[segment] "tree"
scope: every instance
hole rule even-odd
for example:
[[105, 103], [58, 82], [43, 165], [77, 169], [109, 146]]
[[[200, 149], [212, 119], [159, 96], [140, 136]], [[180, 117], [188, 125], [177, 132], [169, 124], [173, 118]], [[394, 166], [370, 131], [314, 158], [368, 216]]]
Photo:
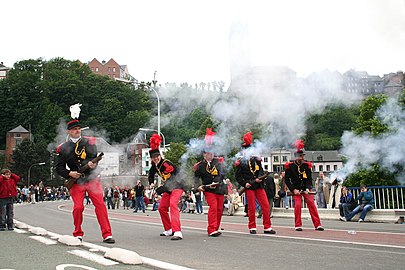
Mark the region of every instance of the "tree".
[[9, 73], [8, 77], [0, 82], [0, 99], [2, 106], [0, 113], [3, 124], [0, 128], [1, 145], [5, 145], [5, 135], [8, 130], [19, 125], [30, 127], [35, 138], [40, 138], [47, 143], [53, 142], [57, 134], [57, 128], [62, 120], [66, 122], [70, 119], [69, 107], [74, 104], [82, 103], [80, 118], [83, 125], [87, 125], [96, 130], [105, 130], [111, 142], [120, 142], [130, 137], [149, 120], [150, 108], [149, 96], [143, 91], [139, 91], [132, 86], [110, 79], [106, 76], [100, 76], [92, 73], [88, 66], [76, 61], [70, 61], [59, 57], [48, 61], [37, 59], [24, 60], [16, 63]]
[[330, 150], [341, 149], [341, 144], [340, 139], [344, 131], [353, 130], [357, 125], [357, 117], [359, 114], [359, 110], [357, 106], [348, 107], [341, 105], [334, 105], [326, 108], [322, 113], [310, 115], [306, 120], [306, 125], [307, 129], [305, 139], [307, 149]]
[[182, 157], [185, 152], [186, 154], [187, 149], [185, 145], [181, 143], [171, 143], [170, 145], [170, 149], [164, 154], [165, 158], [170, 160], [172, 163], [178, 167], [181, 167], [181, 157]]
[[399, 184], [395, 179], [395, 173], [392, 173], [382, 168], [377, 164], [373, 164], [371, 168], [367, 169], [363, 169], [350, 176], [345, 182], [345, 185], [352, 187], [358, 187], [363, 184], [370, 186], [390, 186]]
[[[376, 137], [388, 132], [388, 126], [380, 121], [377, 117], [376, 113], [379, 108], [386, 102], [388, 97], [385, 95], [381, 94], [379, 95], [373, 95], [366, 98], [360, 105], [360, 113], [358, 119], [358, 128], [355, 130], [356, 134], [369, 133], [373, 136]], [[397, 164], [397, 172], [390, 172], [383, 168], [382, 169], [378, 163], [374, 163], [370, 168], [361, 170], [349, 176], [347, 181], [348, 185], [357, 186], [361, 184], [372, 185], [395, 185], [399, 183], [395, 178], [403, 173], [403, 167]]]
[[385, 103], [387, 99], [386, 95], [381, 94], [379, 95], [373, 95], [368, 97], [364, 100], [360, 106], [360, 114], [358, 118], [358, 126], [355, 130], [356, 133], [359, 134], [366, 132], [370, 132], [374, 136], [376, 136], [387, 131], [388, 127], [379, 120], [376, 115], [376, 111]]
[[13, 161], [10, 165], [11, 170], [24, 179], [28, 179], [28, 171], [31, 165], [38, 163], [44, 162], [48, 163], [43, 166], [36, 166], [32, 167], [31, 172], [31, 183], [38, 184], [40, 179], [47, 180], [49, 175], [49, 162], [46, 162], [49, 160], [50, 154], [46, 149], [46, 145], [42, 143], [35, 144], [29, 140], [23, 140], [16, 148], [13, 152], [12, 157]]

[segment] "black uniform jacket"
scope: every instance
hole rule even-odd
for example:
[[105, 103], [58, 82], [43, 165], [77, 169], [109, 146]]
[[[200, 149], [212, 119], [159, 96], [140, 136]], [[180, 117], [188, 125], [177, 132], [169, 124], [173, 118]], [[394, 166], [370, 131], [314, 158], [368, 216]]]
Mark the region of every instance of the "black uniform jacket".
[[193, 168], [194, 172], [194, 179], [195, 187], [200, 186], [200, 178], [203, 185], [208, 185], [212, 183], [219, 183], [215, 189], [208, 187], [205, 188], [205, 192], [211, 192], [217, 194], [222, 194], [220, 195], [226, 194], [227, 188], [223, 182], [224, 178], [223, 169], [222, 163], [223, 163], [222, 159], [214, 158], [209, 164], [205, 159], [195, 164]]
[[258, 183], [253, 180], [263, 175], [264, 173], [261, 162], [261, 158], [253, 156], [248, 159], [243, 157], [235, 162], [236, 170], [235, 175], [236, 179], [240, 186], [245, 187], [246, 183], [250, 183], [252, 185], [247, 189], [251, 190], [255, 190], [264, 187], [263, 182]]
[[285, 182], [291, 192], [295, 189], [300, 191], [304, 191], [307, 189], [312, 190], [312, 162], [305, 161], [300, 165], [295, 161], [292, 162], [288, 162], [284, 164], [285, 170]]
[[[58, 154], [57, 158], [56, 167], [56, 171], [58, 174], [68, 180], [70, 171], [79, 171], [80, 167], [86, 166], [85, 165], [97, 156], [96, 138], [92, 137], [83, 137], [76, 143], [71, 142], [73, 141], [68, 141], [63, 143], [57, 147], [56, 152]], [[77, 179], [76, 183], [83, 184], [99, 176], [100, 171], [97, 167], [93, 169], [89, 169], [83, 173], [83, 176]]]
[[161, 177], [165, 191], [170, 192], [175, 189], [183, 189], [183, 184], [182, 182], [177, 175], [178, 173], [176, 166], [170, 161], [162, 158], [158, 165], [152, 162], [152, 163], [151, 167], [149, 171], [148, 178], [149, 184], [152, 184], [154, 182], [154, 178], [156, 174], [156, 173]]

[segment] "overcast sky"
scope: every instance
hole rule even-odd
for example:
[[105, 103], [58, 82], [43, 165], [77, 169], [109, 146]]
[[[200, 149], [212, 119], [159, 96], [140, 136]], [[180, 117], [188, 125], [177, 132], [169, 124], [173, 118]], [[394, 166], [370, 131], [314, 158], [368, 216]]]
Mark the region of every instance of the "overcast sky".
[[308, 0], [260, 1], [206, 0], [202, 1], [182, 0], [149, 0], [145, 1], [125, 0], [108, 1], [104, 0], [14, 0], [2, 1], [0, 11], [1, 24], [0, 59], [7, 66], [11, 66], [17, 61], [41, 57], [46, 60], [57, 57], [88, 62], [95, 58], [101, 61], [113, 58], [120, 64], [127, 65], [131, 74], [140, 80], [151, 81], [156, 69], [158, 82], [178, 82], [224, 81], [229, 84], [229, 32], [232, 21], [241, 20], [248, 24], [250, 31], [252, 65], [288, 66], [303, 76], [326, 69], [344, 72], [351, 68], [367, 71], [370, 75], [380, 75], [405, 69], [405, 0]]

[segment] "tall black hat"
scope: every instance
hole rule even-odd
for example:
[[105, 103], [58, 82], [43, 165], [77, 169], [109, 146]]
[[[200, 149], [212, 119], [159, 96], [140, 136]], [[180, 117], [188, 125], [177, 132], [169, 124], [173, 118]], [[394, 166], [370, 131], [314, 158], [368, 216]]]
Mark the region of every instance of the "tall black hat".
[[151, 158], [158, 156], [161, 154], [159, 150], [160, 144], [162, 140], [160, 136], [157, 134], [153, 134], [150, 139], [150, 144], [151, 150], [149, 150], [149, 154]]
[[81, 127], [80, 121], [77, 119], [75, 119], [70, 121], [69, 120], [67, 128], [68, 130], [72, 129], [76, 127]]

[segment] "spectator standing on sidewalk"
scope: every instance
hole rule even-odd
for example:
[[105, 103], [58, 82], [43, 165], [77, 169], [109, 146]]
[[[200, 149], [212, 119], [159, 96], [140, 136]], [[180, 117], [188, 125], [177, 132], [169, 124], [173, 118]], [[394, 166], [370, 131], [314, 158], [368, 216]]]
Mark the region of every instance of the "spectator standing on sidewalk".
[[135, 213], [137, 212], [140, 207], [142, 211], [144, 213], [145, 213], [144, 194], [144, 189], [145, 189], [141, 182], [141, 180], [137, 180], [137, 183], [135, 187], [134, 186], [135, 194], [135, 207], [133, 212]]
[[20, 177], [13, 173], [8, 169], [2, 169], [0, 177], [0, 231], [4, 231], [7, 225], [7, 230], [14, 230], [13, 222], [14, 212], [14, 206], [13, 201], [17, 194], [17, 182], [19, 181]]
[[326, 208], [327, 204], [329, 201], [329, 189], [330, 185], [329, 178], [325, 176], [323, 172], [321, 171], [315, 182], [315, 189], [317, 193], [316, 195], [317, 207], [320, 208]]
[[[274, 178], [270, 175], [263, 180], [264, 186], [264, 187], [269, 204], [270, 213], [270, 217], [272, 217], [273, 203], [273, 202], [275, 195], [275, 185]], [[261, 216], [262, 216], [263, 212], [261, 208], [260, 209], [258, 215]]]

